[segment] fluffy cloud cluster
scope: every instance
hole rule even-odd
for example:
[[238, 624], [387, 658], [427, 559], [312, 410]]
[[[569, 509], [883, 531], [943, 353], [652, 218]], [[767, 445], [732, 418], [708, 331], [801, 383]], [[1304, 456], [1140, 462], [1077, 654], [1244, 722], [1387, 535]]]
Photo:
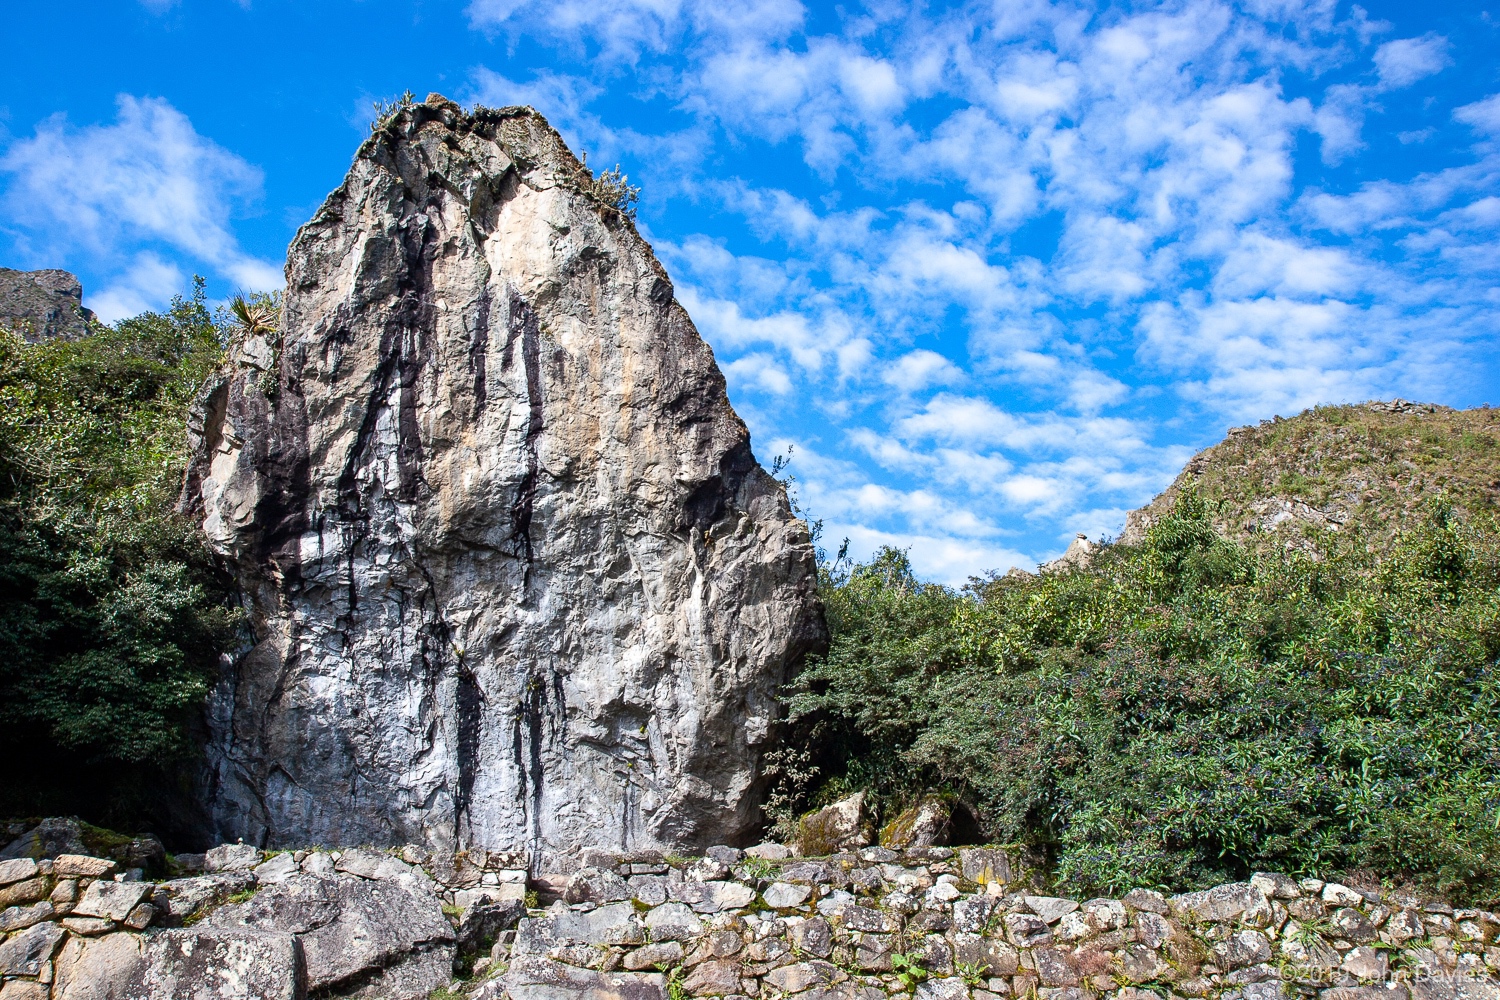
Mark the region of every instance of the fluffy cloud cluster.
[[282, 285], [280, 268], [246, 254], [231, 231], [230, 218], [236, 207], [259, 196], [261, 171], [197, 133], [188, 119], [164, 100], [122, 95], [115, 124], [75, 129], [60, 114], [40, 124], [33, 136], [13, 143], [0, 159], [0, 171], [12, 175], [5, 196], [7, 214], [13, 221], [46, 233], [52, 253], [71, 245], [103, 261], [117, 275], [114, 283], [90, 296], [90, 305], [107, 322], [160, 306], [188, 283], [180, 268], [159, 250], [186, 256], [248, 290], [272, 289]]
[[[879, 543], [909, 545], [918, 567], [949, 579], [1054, 553], [1074, 530], [1105, 533], [1167, 481], [1192, 448], [1215, 439], [1225, 424], [1395, 393], [1461, 402], [1495, 380], [1497, 229], [1500, 224], [1500, 95], [1466, 101], [1436, 126], [1399, 132], [1402, 145], [1427, 142], [1441, 130], [1460, 165], [1381, 180], [1368, 179], [1369, 121], [1453, 64], [1450, 40], [1431, 33], [1408, 37], [1355, 9], [1342, 19], [1333, 0], [1202, 1], [1125, 9], [1043, 0], [947, 10], [884, 4], [829, 20], [789, 0], [763, 4], [622, 0], [594, 3], [473, 0], [469, 16], [483, 30], [540, 38], [585, 59], [589, 74], [520, 84], [481, 72], [476, 97], [530, 99], [586, 147], [641, 159], [649, 189], [738, 220], [750, 239], [726, 239], [727, 229], [652, 234], [684, 286], [680, 297], [715, 346], [757, 434], [795, 447], [804, 503], [861, 552]], [[613, 131], [586, 110], [601, 85], [629, 80], [674, 111], [670, 129]], [[759, 155], [777, 157], [786, 183], [732, 164]], [[1336, 185], [1297, 165], [1310, 147]], [[665, 155], [673, 167], [652, 177], [649, 164]], [[740, 176], [714, 179], [714, 163]], [[794, 154], [807, 173], [785, 169]]]
[[[1328, 0], [1190, 0], [1106, 5], [1088, 0], [814, 5], [795, 0], [469, 0], [462, 17], [484, 64], [463, 63], [465, 101], [539, 107], [596, 166], [621, 162], [645, 191], [640, 224], [676, 278], [678, 296], [714, 347], [763, 458], [792, 448], [798, 495], [833, 547], [846, 537], [856, 558], [885, 543], [908, 548], [919, 571], [950, 581], [1055, 555], [1077, 531], [1106, 535], [1227, 426], [1323, 403], [1399, 395], [1472, 406], [1499, 382], [1500, 96], [1474, 90], [1470, 40], [1373, 20], [1359, 7]], [[260, 171], [201, 135], [167, 102], [123, 97], [114, 124], [83, 128], [53, 118], [3, 152], [9, 234], [43, 231], [97, 257], [117, 280], [92, 302], [105, 315], [125, 315], [181, 289], [187, 260], [246, 288], [279, 284], [279, 274], [241, 249], [230, 219], [259, 195]]]

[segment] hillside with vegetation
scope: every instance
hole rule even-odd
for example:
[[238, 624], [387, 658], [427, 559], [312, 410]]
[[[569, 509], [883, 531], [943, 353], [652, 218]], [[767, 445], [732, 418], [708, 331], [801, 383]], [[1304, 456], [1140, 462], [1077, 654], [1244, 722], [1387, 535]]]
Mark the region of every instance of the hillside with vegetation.
[[1398, 401], [1318, 407], [1291, 419], [1275, 418], [1230, 430], [1225, 440], [1193, 457], [1173, 485], [1146, 507], [1131, 513], [1121, 541], [1139, 545], [1148, 527], [1171, 509], [1181, 491], [1192, 487], [1208, 502], [1214, 526], [1221, 534], [1258, 550], [1289, 547], [1315, 553], [1340, 534], [1357, 536], [1370, 551], [1390, 545], [1397, 536], [1426, 520], [1432, 502], [1444, 503], [1460, 519], [1493, 512], [1500, 503], [1500, 411], [1486, 407], [1460, 411], [1441, 406]]
[[0, 758], [8, 762], [0, 791], [0, 816], [76, 813], [99, 823], [131, 829], [150, 825], [165, 834], [191, 817], [173, 817], [198, 751], [194, 734], [221, 652], [232, 645], [237, 619], [223, 581], [190, 523], [172, 512], [184, 469], [186, 407], [223, 355], [229, 324], [211, 315], [200, 282], [192, 298], [176, 300], [166, 313], [141, 315], [109, 327], [94, 322], [82, 336], [27, 342], [21, 330], [0, 329]]
[[[794, 684], [793, 733], [776, 759], [774, 804], [784, 828], [803, 810], [862, 787], [888, 817], [926, 791], [937, 790], [971, 812], [984, 838], [1030, 847], [1070, 893], [1110, 893], [1147, 883], [1176, 888], [1210, 885], [1258, 871], [1333, 872], [1475, 900], [1500, 899], [1500, 549], [1494, 485], [1500, 473], [1497, 411], [1377, 406], [1323, 408], [1241, 432], [1197, 457], [1169, 493], [1132, 521], [1133, 531], [1082, 567], [977, 580], [961, 591], [917, 581], [904, 554], [887, 549], [868, 564], [825, 566], [823, 583], [833, 647]], [[1331, 516], [1251, 532], [1251, 515], [1288, 497]]]

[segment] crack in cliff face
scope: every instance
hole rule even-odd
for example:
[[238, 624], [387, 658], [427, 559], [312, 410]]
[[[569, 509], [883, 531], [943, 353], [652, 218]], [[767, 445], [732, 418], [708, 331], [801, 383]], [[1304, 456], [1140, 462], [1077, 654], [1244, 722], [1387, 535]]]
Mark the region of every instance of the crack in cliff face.
[[480, 419], [485, 409], [488, 396], [487, 373], [487, 358], [491, 307], [492, 303], [488, 286], [481, 291], [478, 303], [468, 360], [469, 369], [473, 376], [473, 392], [475, 408], [475, 420]]
[[515, 350], [518, 339], [525, 372], [528, 400], [528, 421], [524, 447], [527, 464], [512, 507], [512, 540], [518, 547], [518, 556], [524, 559], [526, 591], [530, 589], [532, 565], [534, 554], [530, 533], [536, 493], [539, 462], [536, 443], [543, 430], [543, 403], [539, 354], [539, 318], [517, 291], [511, 288], [509, 298], [509, 315], [507, 327], [507, 340], [502, 360], [502, 371], [509, 371], [514, 364]]
[[458, 662], [458, 682], [456, 695], [457, 715], [457, 754], [458, 786], [455, 798], [455, 812], [460, 825], [470, 819], [474, 784], [479, 771], [479, 752], [482, 733], [484, 695], [474, 671], [460, 656]]

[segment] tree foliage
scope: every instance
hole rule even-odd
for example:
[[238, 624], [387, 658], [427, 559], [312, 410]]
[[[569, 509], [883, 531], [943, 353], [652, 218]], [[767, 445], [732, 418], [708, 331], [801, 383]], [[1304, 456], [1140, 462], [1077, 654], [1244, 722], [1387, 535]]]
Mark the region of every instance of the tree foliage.
[[1211, 506], [1189, 488], [1138, 546], [1112, 545], [1088, 569], [974, 581], [964, 592], [917, 582], [903, 553], [885, 549], [871, 563], [823, 575], [833, 645], [794, 684], [793, 724], [818, 741], [821, 787], [781, 788], [779, 801], [804, 807], [863, 786], [890, 810], [931, 786], [953, 792], [972, 806], [988, 836], [1040, 849], [1060, 882], [1075, 892], [1120, 892], [1137, 885], [1199, 887], [1265, 869], [1318, 874], [1363, 869], [1463, 898], [1493, 900], [1500, 890], [1500, 536], [1492, 515], [1453, 518], [1441, 503], [1388, 551], [1369, 553], [1358, 539], [1324, 539], [1325, 556], [1249, 551], [1215, 533]]
[[177, 299], [165, 314], [145, 314], [72, 341], [52, 340], [33, 345], [0, 330], [0, 754], [9, 776], [0, 786], [0, 811], [13, 814], [69, 811], [106, 822], [129, 822], [195, 752], [192, 728], [217, 667], [217, 654], [232, 642], [236, 619], [225, 601], [226, 589], [190, 524], [171, 510], [183, 469], [186, 406], [223, 354], [223, 333], [205, 305], [201, 278], [191, 299]]

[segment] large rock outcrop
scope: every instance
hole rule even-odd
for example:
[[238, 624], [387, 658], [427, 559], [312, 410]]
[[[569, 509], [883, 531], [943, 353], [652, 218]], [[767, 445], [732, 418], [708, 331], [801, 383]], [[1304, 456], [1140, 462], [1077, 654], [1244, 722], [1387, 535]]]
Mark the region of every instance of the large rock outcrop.
[[587, 845], [684, 848], [744, 839], [758, 822], [759, 754], [777, 720], [776, 690], [792, 662], [823, 639], [811, 541], [780, 486], [757, 463], [715, 363], [646, 242], [540, 115], [527, 108], [465, 112], [437, 95], [389, 116], [361, 147], [348, 176], [291, 244], [280, 330], [239, 344], [228, 373], [206, 392], [190, 426], [196, 450], [183, 501], [242, 584], [255, 644], [229, 667], [210, 705], [210, 802], [218, 836], [271, 845], [421, 842], [543, 852]]
[[94, 313], [82, 306], [82, 287], [78, 278], [68, 271], [57, 269], [28, 271], [0, 268], [0, 326], [20, 334], [28, 342], [34, 343], [51, 338], [75, 339], [87, 335]]

